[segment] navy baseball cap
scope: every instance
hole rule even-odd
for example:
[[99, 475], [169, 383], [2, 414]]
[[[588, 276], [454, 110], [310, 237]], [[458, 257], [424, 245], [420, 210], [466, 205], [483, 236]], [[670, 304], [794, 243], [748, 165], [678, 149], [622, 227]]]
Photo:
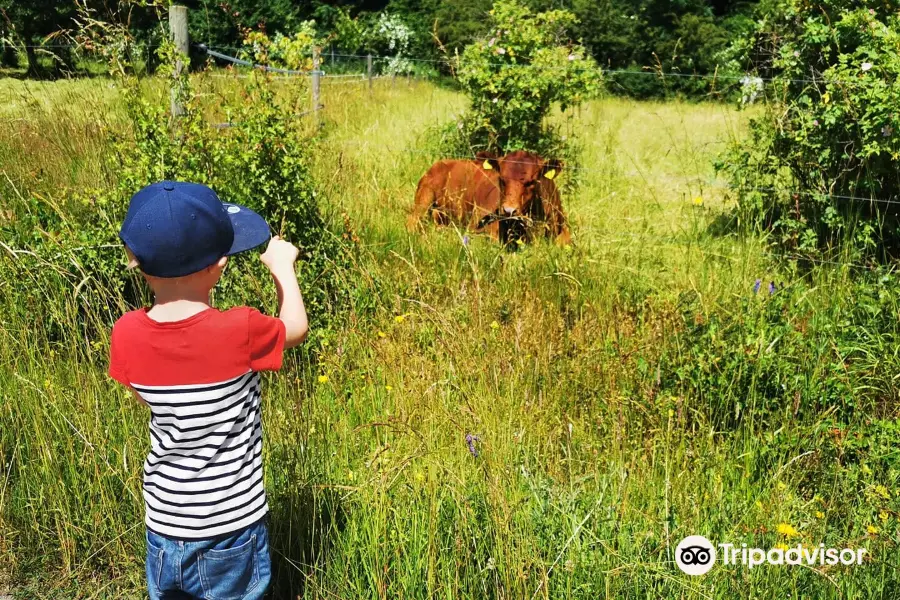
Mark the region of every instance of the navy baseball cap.
[[162, 181], [145, 187], [132, 196], [119, 236], [138, 260], [141, 270], [147, 275], [165, 278], [179, 277], [200, 271], [214, 264], [221, 258], [260, 246], [270, 239], [270, 230], [264, 219], [248, 208], [235, 204], [223, 203], [212, 189], [202, 184], [171, 181]]

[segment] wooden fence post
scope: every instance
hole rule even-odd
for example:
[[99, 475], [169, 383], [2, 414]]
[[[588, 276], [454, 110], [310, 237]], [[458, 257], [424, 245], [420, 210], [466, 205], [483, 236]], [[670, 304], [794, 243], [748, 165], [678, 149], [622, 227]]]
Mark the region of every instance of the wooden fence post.
[[187, 58], [189, 50], [188, 15], [187, 7], [172, 4], [169, 10], [169, 24], [170, 34], [179, 55], [176, 60], [171, 91], [171, 113], [174, 118], [183, 115], [185, 110], [180, 101], [181, 90], [180, 77], [188, 65], [184, 62]]
[[320, 103], [320, 78], [321, 74], [320, 67], [320, 49], [317, 47], [313, 47], [313, 65], [311, 87], [312, 104], [313, 118], [316, 125], [319, 126], [319, 114], [318, 114]]
[[371, 54], [367, 54], [367, 65], [368, 85], [370, 94], [372, 93], [373, 87], [373, 58]]

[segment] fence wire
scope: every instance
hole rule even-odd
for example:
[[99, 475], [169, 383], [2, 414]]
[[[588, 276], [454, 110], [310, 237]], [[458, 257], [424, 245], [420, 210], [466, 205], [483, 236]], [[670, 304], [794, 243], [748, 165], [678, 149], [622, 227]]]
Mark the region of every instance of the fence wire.
[[[662, 180], [683, 185], [738, 191], [750, 191], [889, 205], [900, 205], [900, 200], [893, 198], [878, 198], [756, 186], [736, 185], [717, 179], [697, 177], [682, 178], [666, 176]], [[203, 44], [194, 45], [213, 58], [241, 67], [261, 70], [288, 78], [318, 75], [322, 78], [342, 79], [331, 84], [355, 84], [386, 77], [382, 74], [369, 76], [368, 73], [346, 73], [330, 75], [320, 68], [316, 70], [285, 69], [257, 63], [226, 54]], [[614, 243], [620, 241], [638, 241], [641, 246], [666, 247], [676, 246], [687, 247], [702, 254], [737, 262], [745, 262], [747, 257], [743, 255], [727, 255], [698, 248], [698, 242], [681, 240], [668, 236], [624, 232], [619, 234], [620, 239], [600, 240], [600, 243]], [[743, 83], [748, 76], [735, 76], [716, 74], [692, 74], [644, 70], [591, 68], [598, 76], [613, 77], [620, 75], [648, 76], [663, 79], [667, 77], [734, 81]], [[871, 270], [880, 268], [876, 265], [833, 260], [788, 253], [762, 252], [761, 257], [766, 259], [796, 261], [819, 265], [843, 266], [854, 269]], [[820, 78], [814, 79], [799, 79], [752, 77], [757, 80], [769, 83], [809, 84], [840, 83], [863, 83], [859, 81], [844, 81]], [[395, 60], [396, 56], [368, 55], [326, 52], [320, 58], [334, 57], [386, 61]], [[505, 68], [568, 70], [572, 67], [551, 67], [521, 64], [492, 63]], [[381, 148], [377, 151], [384, 153], [403, 153], [435, 156], [433, 152], [404, 148]], [[451, 60], [413, 57], [399, 57], [412, 62], [452, 65]], [[284, 115], [285, 120], [304, 117], [325, 107], [321, 105], [316, 109]], [[569, 165], [564, 169], [588, 173], [598, 173], [602, 171], [578, 165]], [[443, 156], [440, 159], [459, 160], [477, 160], [477, 155]], [[210, 124], [213, 128], [222, 129], [239, 126], [240, 122]], [[638, 172], [621, 173], [626, 178], [643, 178], [645, 174]], [[367, 142], [342, 141], [339, 145], [362, 146]], [[30, 251], [4, 248], [12, 254], [26, 254]], [[215, 77], [243, 77], [236, 74], [211, 74]], [[37, 47], [75, 47], [67, 44], [54, 44]], [[232, 48], [219, 48], [241, 51], [246, 49]], [[108, 248], [107, 244], [91, 248]]]
[[[863, 85], [866, 71], [862, 71], [860, 78], [854, 80], [827, 78], [822, 75], [812, 78], [763, 77], [749, 73], [745, 74], [696, 73], [666, 72], [659, 69], [604, 69], [598, 66], [560, 66], [502, 62], [497, 61], [488, 64], [504, 68], [570, 72], [575, 71], [587, 71], [597, 73], [599, 77], [613, 77], [620, 75], [652, 77], [662, 79], [666, 78], [699, 80], [726, 81], [736, 84], [752, 83], [757, 81], [765, 83], [800, 84], [816, 84]], [[458, 60], [445, 58], [439, 59], [398, 55], [394, 56], [387, 55], [340, 53], [325, 53], [320, 56], [362, 59], [371, 59], [375, 61], [391, 61], [399, 59], [416, 63], [446, 65], [450, 67], [459, 67]], [[257, 64], [210, 50], [205, 44], [196, 45], [220, 59], [237, 64], [264, 69], [273, 69], [264, 65]], [[293, 74], [304, 75], [310, 71], [292, 71]], [[231, 47], [226, 49], [241, 51], [245, 49]], [[895, 81], [890, 84], [895, 85], [899, 82]]]

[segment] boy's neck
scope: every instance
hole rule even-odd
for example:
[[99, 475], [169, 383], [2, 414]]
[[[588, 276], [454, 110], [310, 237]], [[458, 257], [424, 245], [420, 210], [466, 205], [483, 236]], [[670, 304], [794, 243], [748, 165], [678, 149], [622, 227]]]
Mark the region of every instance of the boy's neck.
[[144, 275], [155, 296], [155, 301], [153, 306], [146, 314], [154, 320], [163, 322], [183, 320], [190, 317], [211, 307], [210, 296], [224, 269], [226, 260], [222, 259], [217, 264], [197, 272], [177, 278], [162, 278]]
[[147, 312], [148, 316], [157, 321], [164, 322], [183, 320], [210, 308], [211, 307], [210, 296], [211, 290], [195, 289], [193, 290], [180, 286], [168, 290], [165, 286], [155, 288], [155, 300], [153, 305]]
[[152, 307], [147, 311], [147, 315], [155, 321], [164, 322], [180, 321], [191, 317], [212, 307], [208, 300], [202, 301], [183, 299], [177, 299], [162, 303], [158, 298]]

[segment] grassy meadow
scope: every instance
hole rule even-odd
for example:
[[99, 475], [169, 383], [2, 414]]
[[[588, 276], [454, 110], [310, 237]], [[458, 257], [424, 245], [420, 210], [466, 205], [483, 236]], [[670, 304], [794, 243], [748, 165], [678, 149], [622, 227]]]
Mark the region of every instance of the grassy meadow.
[[[895, 276], [831, 264], [800, 265], [770, 256], [761, 237], [733, 233], [726, 223], [732, 206], [711, 165], [731, 140], [742, 134], [749, 114], [725, 105], [601, 98], [557, 119], [582, 148], [579, 165], [566, 165], [560, 177], [578, 177], [580, 186], [562, 199], [572, 225], [574, 246], [562, 249], [543, 242], [511, 251], [452, 228], [408, 234], [403, 224], [419, 177], [436, 157], [425, 132], [465, 108], [461, 95], [428, 82], [379, 81], [371, 97], [365, 85], [324, 82], [324, 127], [314, 149], [314, 175], [325, 214], [359, 238], [349, 277], [355, 300], [302, 351], [290, 351], [284, 372], [265, 378], [263, 415], [274, 572], [273, 598], [898, 598], [900, 591], [897, 522], [900, 514], [897, 402], [900, 397], [900, 294]], [[0, 592], [23, 598], [139, 598], [144, 594], [141, 465], [147, 448], [146, 411], [104, 374], [108, 337], [77, 335], [79, 318], [106, 322], [128, 308], [120, 292], [110, 290], [105, 304], [84, 301], [91, 272], [72, 285], [51, 268], [79, 270], [77, 247], [67, 262], [45, 262], [5, 243], [0, 246]], [[115, 88], [102, 79], [45, 83], [0, 80], [0, 228], [29, 211], [106, 216], [103, 207], [75, 203], [68, 192], [114, 185], [117, 175], [108, 140], [123, 126]], [[768, 549], [776, 544], [867, 548], [870, 559], [854, 567], [721, 566], [702, 577], [687, 577], [673, 563], [677, 542], [689, 535]], [[48, 309], [74, 325], [68, 335], [44, 328]], [[229, 93], [228, 80], [211, 80], [199, 89], [212, 97]], [[33, 272], [16, 266], [25, 261], [49, 272]], [[281, 82], [286, 96], [305, 92]]]

